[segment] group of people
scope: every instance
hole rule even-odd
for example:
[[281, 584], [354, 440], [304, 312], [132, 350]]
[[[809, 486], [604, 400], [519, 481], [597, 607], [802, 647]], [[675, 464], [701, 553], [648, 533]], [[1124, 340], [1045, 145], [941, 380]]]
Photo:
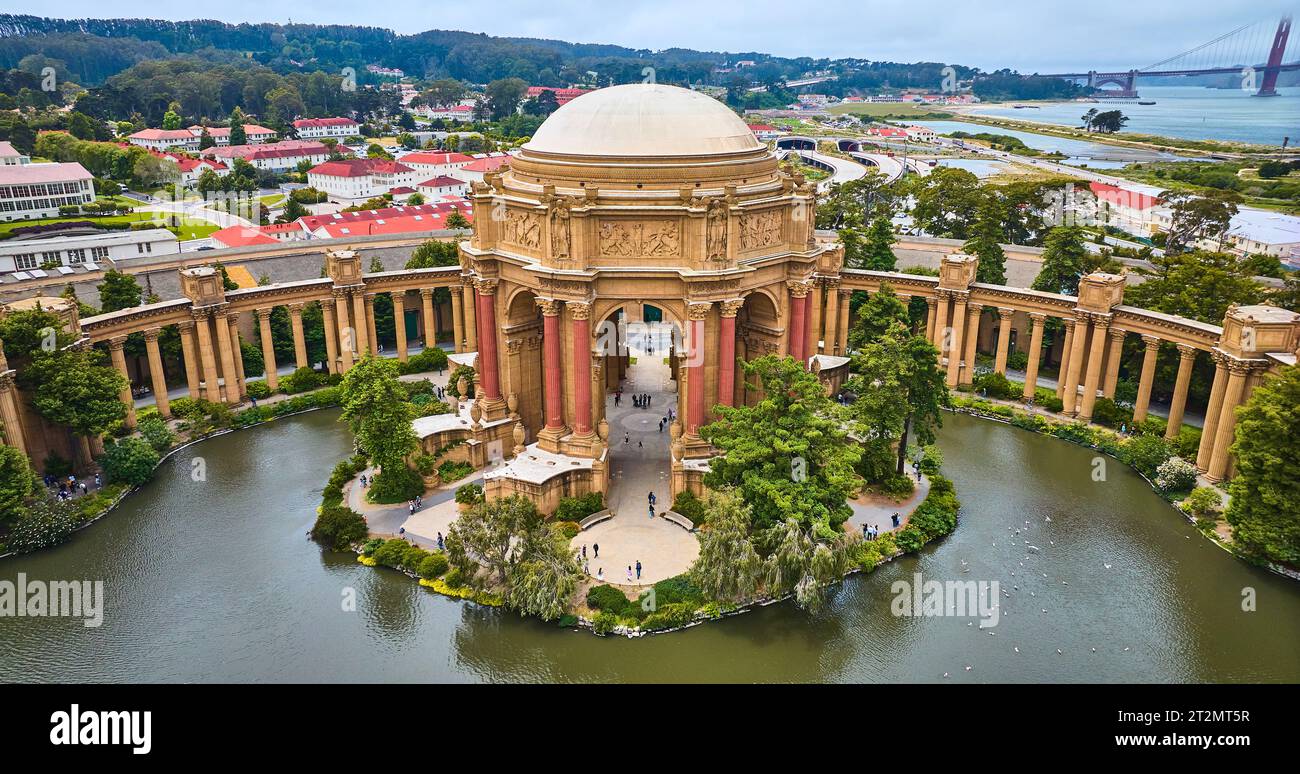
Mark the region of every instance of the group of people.
[[[46, 473], [43, 478], [45, 486], [52, 491], [60, 501], [66, 501], [79, 494], [84, 495], [88, 493], [89, 489], [86, 481], [79, 481], [75, 475], [71, 473], [65, 477], [56, 476]], [[95, 489], [101, 488], [101, 477], [99, 473], [95, 473], [93, 478]]]
[[413, 514], [422, 507], [422, 495], [417, 495], [412, 499], [407, 501], [409, 514]]
[[634, 394], [633, 396], [634, 408], [648, 408], [651, 402], [651, 395], [647, 393], [643, 394]]

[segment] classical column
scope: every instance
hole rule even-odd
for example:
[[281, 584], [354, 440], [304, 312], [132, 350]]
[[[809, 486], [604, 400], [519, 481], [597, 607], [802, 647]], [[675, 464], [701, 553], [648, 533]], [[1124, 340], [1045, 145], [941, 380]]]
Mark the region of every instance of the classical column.
[[463, 324], [462, 301], [462, 288], [458, 287], [452, 287], [450, 291], [452, 306], [453, 329], [454, 339], [454, 352], [459, 353], [465, 351], [464, 343], [465, 344]]
[[201, 378], [200, 365], [197, 359], [197, 349], [194, 338], [195, 334], [195, 325], [193, 320], [186, 320], [178, 323], [178, 330], [182, 351], [182, 356], [190, 398], [197, 400], [200, 396], [200, 384]]
[[191, 313], [194, 319], [200, 360], [202, 364], [206, 398], [209, 402], [218, 403], [222, 401], [217, 366], [217, 356], [214, 350], [210, 320], [210, 316], [207, 310], [196, 310]]
[[350, 369], [354, 361], [354, 357], [356, 330], [350, 325], [348, 307], [348, 297], [346, 289], [336, 288], [333, 292], [335, 303], [335, 313], [338, 336], [338, 354], [339, 360], [338, 373], [345, 373]]
[[466, 351], [478, 351], [479, 347], [477, 330], [481, 327], [479, 323], [482, 313], [481, 305], [478, 299], [478, 295], [473, 284], [467, 284], [465, 287], [469, 297], [466, 301], [464, 314], [465, 318], [464, 324], [466, 339]]
[[1011, 333], [1011, 328], [1015, 313], [1013, 309], [1005, 308], [998, 308], [999, 320], [999, 329], [994, 371], [1005, 376]]
[[1065, 391], [1065, 383], [1068, 372], [1076, 321], [1072, 318], [1061, 318], [1065, 331], [1060, 362], [1058, 369], [1057, 387], [1056, 392], [1058, 396], [1063, 398]]
[[328, 373], [333, 374], [339, 371], [339, 353], [336, 338], [337, 328], [335, 322], [335, 305], [326, 301], [322, 301], [321, 306], [324, 338], [326, 347], [326, 363]]
[[1224, 394], [1210, 462], [1206, 477], [1213, 482], [1222, 481], [1225, 477], [1229, 462], [1229, 449], [1233, 441], [1236, 419], [1235, 409], [1242, 403], [1247, 378], [1250, 372], [1249, 365], [1238, 361], [1230, 361], [1227, 365], [1229, 372]]
[[[704, 338], [705, 320], [711, 308], [711, 302], [689, 302], [687, 308], [687, 315], [690, 328], [688, 367], [689, 373], [688, 413], [687, 432], [691, 435], [698, 435], [698, 428], [704, 424], [706, 384], [704, 374], [705, 349], [706, 345]], [[803, 341], [800, 331], [796, 331], [791, 340], [792, 344]]]
[[495, 312], [495, 295], [497, 284], [496, 280], [480, 280], [476, 282], [477, 292], [477, 313], [483, 327], [483, 337], [478, 343], [478, 362], [481, 367], [482, 383], [487, 401], [497, 401], [501, 399], [499, 380], [499, 368], [497, 346], [497, 330]]
[[1029, 315], [1031, 322], [1031, 339], [1028, 351], [1025, 386], [1022, 395], [1027, 400], [1035, 398], [1042, 351], [1042, 343], [1046, 314], [1034, 312]]
[[437, 337], [436, 321], [433, 302], [434, 288], [424, 288], [420, 290], [421, 302], [421, 315], [423, 343], [424, 348], [429, 349], [436, 347]]
[[362, 358], [370, 351], [373, 344], [368, 338], [369, 324], [366, 308], [367, 304], [364, 289], [360, 287], [355, 287], [350, 292], [352, 303], [352, 315], [351, 319], [355, 350], [358, 358]]
[[[295, 368], [301, 368], [309, 366], [302, 316], [304, 306], [301, 302], [288, 305], [295, 351]], [[328, 326], [327, 328], [327, 339], [328, 337]]]
[[1112, 327], [1109, 331], [1109, 347], [1106, 357], [1105, 375], [1103, 382], [1103, 396], [1110, 399], [1114, 398], [1117, 387], [1121, 357], [1126, 334], [1125, 330]]
[[806, 337], [805, 332], [806, 309], [808, 289], [807, 283], [792, 281], [788, 283], [791, 296], [789, 321], [788, 354], [800, 363], [804, 363], [806, 359], [803, 349]]
[[1078, 388], [1083, 372], [1090, 320], [1086, 313], [1081, 313], [1074, 327], [1068, 372], [1064, 385], [1064, 391], [1062, 396], [1064, 413], [1071, 416], [1077, 415], [1078, 397]]
[[119, 336], [108, 340], [112, 365], [127, 382], [125, 387], [119, 394], [119, 398], [126, 407], [125, 426], [133, 430], [136, 424], [134, 400], [131, 389], [123, 348], [126, 341], [126, 336]]
[[238, 404], [240, 400], [240, 392], [238, 382], [234, 351], [232, 346], [230, 324], [225, 310], [215, 310], [213, 317], [213, 321], [217, 339], [219, 360], [224, 384], [224, 400], [230, 404]]
[[1092, 320], [1092, 333], [1089, 350], [1083, 394], [1079, 407], [1078, 418], [1083, 421], [1090, 421], [1100, 381], [1110, 321], [1108, 316], [1098, 316]]
[[4, 443], [26, 454], [27, 450], [17, 400], [18, 393], [14, 380], [14, 373], [6, 368], [0, 369], [0, 422], [3, 426], [4, 434]]
[[932, 296], [925, 299], [928, 307], [927, 313], [926, 334], [927, 340], [934, 344], [935, 341], [935, 334], [937, 323], [937, 317], [939, 302], [939, 297]]
[[1227, 357], [1218, 350], [1211, 350], [1211, 356], [1215, 363], [1215, 374], [1206, 413], [1196, 460], [1197, 468], [1203, 473], [1208, 472], [1212, 459], [1216, 435], [1219, 425], [1229, 373]]
[[949, 302], [951, 298], [950, 292], [941, 290], [936, 300], [936, 317], [931, 342], [939, 351], [939, 356], [941, 364], [946, 355], [945, 346], [945, 332], [948, 328]]
[[837, 350], [836, 354], [843, 356], [848, 356], [848, 340], [850, 316], [850, 302], [852, 290], [839, 290], [839, 303], [838, 307], [839, 319], [837, 327], [838, 331]]
[[573, 380], [575, 395], [575, 419], [574, 431], [576, 436], [587, 437], [592, 434], [592, 369], [590, 321], [591, 304], [583, 302], [569, 302], [565, 304], [570, 311], [572, 318], [573, 360]]
[[962, 348], [967, 312], [967, 293], [962, 293], [953, 297], [952, 322], [952, 334], [943, 341], [947, 346], [948, 361], [946, 383], [951, 388], [958, 386], [961, 370]]
[[842, 355], [838, 348], [839, 300], [839, 279], [827, 280], [827, 295], [826, 299], [827, 307], [825, 315], [824, 351], [828, 354], [835, 355]]
[[979, 329], [982, 313], [982, 304], [969, 304], [968, 308], [963, 361], [960, 377], [961, 384], [972, 384], [974, 376]]
[[154, 394], [156, 407], [160, 415], [165, 419], [171, 419], [170, 405], [162, 359], [159, 348], [158, 340], [161, 329], [156, 328], [147, 330], [144, 333], [152, 387]]
[[405, 321], [404, 292], [400, 291], [395, 291], [391, 294], [394, 318], [397, 353], [400, 362], [408, 362], [408, 347]]
[[543, 367], [545, 394], [545, 430], [557, 435], [562, 435], [565, 428], [563, 415], [561, 346], [559, 326], [560, 302], [554, 299], [538, 298], [537, 303], [541, 310], [543, 318]]
[[378, 354], [379, 348], [379, 340], [376, 326], [374, 304], [376, 294], [372, 293], [364, 293], [364, 300], [367, 324], [367, 336], [368, 348], [371, 353]]
[[[720, 331], [718, 393], [718, 403], [728, 406], [734, 405], [736, 358], [736, 315], [744, 303], [743, 299], [733, 299], [720, 303]], [[835, 319], [832, 314], [828, 314], [827, 321]], [[829, 344], [831, 338], [829, 334], [827, 338]]]
[[259, 325], [259, 331], [265, 368], [265, 378], [267, 387], [273, 392], [278, 389], [278, 375], [271, 324], [271, 309], [255, 309], [254, 313]]
[[1165, 438], [1171, 441], [1177, 437], [1181, 428], [1192, 369], [1197, 350], [1192, 346], [1178, 343], [1177, 347], [1180, 358], [1170, 410]]
[[804, 352], [806, 357], [811, 357], [819, 353], [822, 327], [822, 288], [819, 280], [813, 279], [811, 283], [809, 294], [806, 303], [806, 311], [808, 323], [805, 335], [805, 343]]
[[227, 319], [229, 324], [232, 352], [232, 356], [234, 360], [238, 399], [235, 403], [242, 402], [247, 396], [247, 388], [242, 353], [241, 337], [238, 327], [238, 314], [229, 314]]
[[1143, 334], [1142, 339], [1144, 343], [1144, 355], [1139, 380], [1138, 390], [1134, 408], [1133, 419], [1134, 426], [1144, 421], [1147, 415], [1161, 340], [1157, 337]]

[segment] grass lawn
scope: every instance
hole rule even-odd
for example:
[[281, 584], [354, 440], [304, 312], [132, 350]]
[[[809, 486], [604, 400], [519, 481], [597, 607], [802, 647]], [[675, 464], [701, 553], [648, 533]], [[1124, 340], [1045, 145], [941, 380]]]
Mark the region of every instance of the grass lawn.
[[849, 114], [879, 119], [921, 120], [923, 119], [936, 120], [955, 118], [953, 113], [944, 111], [933, 106], [914, 103], [851, 103], [831, 106], [827, 110], [833, 114]]
[[280, 206], [285, 203], [286, 197], [284, 194], [271, 194], [273, 195], [259, 196], [259, 200], [264, 207], [271, 208]]
[[0, 224], [0, 239], [10, 238], [15, 229], [28, 226], [87, 221], [94, 223], [148, 223], [171, 230], [181, 240], [204, 238], [220, 228], [207, 220], [181, 218], [178, 226], [171, 225], [170, 219], [164, 220], [165, 213], [137, 212], [131, 214], [102, 217], [74, 216], [9, 222]]

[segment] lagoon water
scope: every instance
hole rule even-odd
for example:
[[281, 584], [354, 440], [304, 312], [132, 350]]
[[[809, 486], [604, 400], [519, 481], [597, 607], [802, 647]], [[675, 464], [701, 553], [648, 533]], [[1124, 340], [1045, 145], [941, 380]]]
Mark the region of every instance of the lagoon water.
[[[598, 637], [441, 597], [393, 571], [361, 567], [352, 555], [325, 552], [306, 538], [328, 470], [351, 451], [351, 437], [332, 410], [277, 421], [192, 446], [163, 465], [154, 481], [62, 548], [0, 561], [0, 579], [103, 579], [108, 599], [103, 627], [89, 630], [73, 619], [0, 618], [0, 681], [321, 681], [777, 681], [1015, 681], [1300, 681], [1300, 584], [1242, 563], [1207, 541], [1126, 468], [1108, 459], [1106, 482], [1093, 482], [1094, 452], [1058, 440], [963, 416], [948, 416], [940, 435], [947, 473], [956, 483], [963, 505], [957, 532], [923, 551], [842, 583], [825, 613], [810, 617], [787, 602], [676, 633], [635, 640]], [[992, 636], [971, 618], [893, 617], [891, 584], [919, 573], [933, 580], [998, 580], [1005, 594]], [[188, 473], [195, 456], [206, 458], [208, 481], [193, 483]], [[1242, 611], [1243, 589], [1256, 593], [1257, 611]], [[343, 598], [355, 594], [356, 612], [344, 611]]]

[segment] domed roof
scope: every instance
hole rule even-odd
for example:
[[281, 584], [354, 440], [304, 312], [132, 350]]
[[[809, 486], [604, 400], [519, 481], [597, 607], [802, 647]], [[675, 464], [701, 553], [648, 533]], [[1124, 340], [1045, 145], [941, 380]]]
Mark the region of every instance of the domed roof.
[[765, 149], [741, 118], [719, 101], [704, 94], [678, 87], [654, 84], [630, 84], [604, 88], [579, 96], [558, 109], [543, 123], [523, 150], [541, 153], [576, 156], [648, 157], [707, 156], [747, 153]]

